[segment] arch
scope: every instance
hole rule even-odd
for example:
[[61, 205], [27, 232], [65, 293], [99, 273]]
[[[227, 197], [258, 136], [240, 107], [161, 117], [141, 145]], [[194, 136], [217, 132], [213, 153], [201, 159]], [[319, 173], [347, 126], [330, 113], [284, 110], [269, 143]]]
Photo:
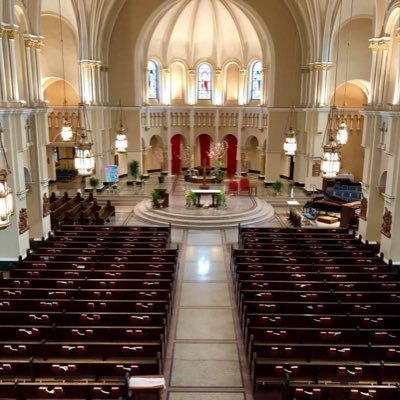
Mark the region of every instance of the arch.
[[147, 101], [154, 100], [159, 101], [160, 97], [160, 69], [159, 65], [157, 61], [153, 59], [149, 59], [147, 63], [147, 77], [146, 81], [147, 89]]
[[183, 138], [181, 134], [176, 134], [171, 137], [170, 149], [171, 153], [171, 173], [174, 174], [179, 174], [181, 171], [181, 158], [182, 154], [181, 154], [183, 143]]
[[196, 70], [196, 74], [197, 100], [211, 100], [213, 91], [213, 69], [212, 65], [208, 62], [202, 62], [198, 64]]
[[163, 139], [160, 135], [154, 135], [150, 138], [149, 143], [150, 145], [148, 157], [149, 163], [149, 170], [163, 170], [166, 166], [166, 156], [164, 151], [165, 145]]
[[249, 70], [250, 71], [249, 76], [249, 100], [256, 100], [260, 101], [262, 92], [262, 78], [263, 80], [262, 71], [263, 67], [260, 60], [256, 60], [251, 63]]
[[187, 90], [186, 73], [187, 70], [185, 64], [181, 61], [175, 60], [177, 61], [172, 62], [169, 67], [171, 75], [171, 105], [181, 105], [185, 103]]
[[[142, 27], [135, 45], [133, 58], [134, 82], [143, 82], [143, 76], [145, 63], [152, 54], [160, 54], [160, 57], [162, 65], [169, 65], [170, 61], [175, 57], [187, 60], [189, 65], [192, 66], [206, 59], [210, 62], [214, 69], [222, 65], [227, 56], [223, 54], [216, 54], [214, 49], [219, 43], [218, 39], [213, 45], [212, 51], [208, 54], [198, 54], [198, 48], [195, 46], [185, 45], [181, 42], [173, 48], [188, 52], [186, 56], [178, 54], [172, 55], [168, 54], [170, 46], [164, 44], [170, 40], [172, 26], [177, 22], [178, 15], [182, 14], [184, 7], [191, 2], [176, 0], [169, 0], [162, 4], [151, 13]], [[241, 56], [236, 58], [240, 59], [240, 65], [246, 65], [250, 59], [258, 55], [262, 60], [264, 67], [268, 67], [271, 71], [268, 75], [268, 95], [264, 102], [273, 105], [274, 89], [274, 76], [275, 52], [272, 37], [264, 21], [258, 14], [255, 9], [243, 0], [221, 0], [221, 4], [236, 7], [239, 14], [243, 13], [247, 18], [246, 26], [250, 26], [258, 40], [260, 54], [256, 54], [248, 48], [249, 43], [244, 43], [242, 47]], [[163, 48], [159, 51], [150, 49], [150, 45], [154, 34], [162, 19], [169, 12], [176, 13], [175, 18], [170, 18], [166, 24], [162, 24], [166, 32], [161, 41], [156, 43]], [[234, 20], [237, 27], [247, 32], [248, 30], [242, 28], [243, 20], [230, 13], [230, 17]], [[141, 94], [140, 90], [135, 90], [135, 100], [137, 104], [141, 104]], [[189, 38], [193, 39], [193, 35]], [[241, 40], [245, 39], [241, 36]], [[189, 23], [192, 28], [194, 27]]]
[[204, 166], [206, 167], [210, 165], [210, 159], [208, 154], [210, 150], [211, 137], [209, 134], [203, 133], [197, 137], [198, 146], [199, 150], [199, 162], [200, 166]]
[[[64, 80], [56, 77], [50, 77], [42, 79], [44, 98], [50, 106], [57, 106], [64, 105]], [[67, 105], [79, 105], [79, 94], [75, 89], [69, 82], [65, 81], [65, 99], [67, 99]]]
[[241, 88], [240, 85], [240, 68], [238, 64], [234, 62], [229, 62], [226, 66], [224, 70], [225, 71], [224, 88], [223, 90], [224, 94], [224, 105], [228, 106], [231, 105], [237, 105], [239, 101]]
[[331, 105], [333, 105], [333, 98], [335, 97], [337, 106], [343, 105], [347, 108], [357, 108], [361, 109], [367, 103], [369, 94], [369, 90], [370, 86], [368, 82], [361, 80], [350, 80], [338, 86], [335, 93], [332, 97], [331, 101]]
[[232, 176], [235, 175], [236, 171], [236, 167], [237, 161], [236, 163], [237, 151], [237, 141], [238, 143], [236, 136], [232, 134], [227, 134], [224, 138], [228, 144], [228, 149], [226, 157], [226, 168], [228, 176]]

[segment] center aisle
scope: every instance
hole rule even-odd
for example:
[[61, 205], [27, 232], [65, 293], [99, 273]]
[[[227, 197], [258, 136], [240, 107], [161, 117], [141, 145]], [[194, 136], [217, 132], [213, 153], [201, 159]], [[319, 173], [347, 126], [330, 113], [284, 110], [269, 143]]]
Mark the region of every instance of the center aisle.
[[234, 231], [214, 230], [182, 230], [180, 267], [169, 340], [166, 369], [168, 392], [162, 396], [164, 400], [247, 400], [252, 399], [237, 313], [230, 272], [230, 249], [225, 235]]

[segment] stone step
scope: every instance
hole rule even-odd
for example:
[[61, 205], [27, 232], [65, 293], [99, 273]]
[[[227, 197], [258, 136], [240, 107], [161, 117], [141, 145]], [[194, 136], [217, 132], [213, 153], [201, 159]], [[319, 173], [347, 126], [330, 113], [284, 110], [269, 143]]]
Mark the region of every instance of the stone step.
[[273, 219], [275, 212], [272, 206], [264, 201], [258, 199], [254, 199], [255, 206], [249, 209], [236, 213], [222, 212], [219, 214], [219, 210], [212, 208], [208, 209], [210, 215], [199, 215], [199, 211], [194, 208], [193, 213], [180, 213], [176, 211], [172, 211], [168, 209], [153, 209], [150, 200], [145, 200], [136, 205], [134, 209], [135, 217], [144, 222], [151, 224], [170, 225], [176, 228], [207, 229], [217, 229], [238, 227], [238, 224], [247, 225], [263, 222]]

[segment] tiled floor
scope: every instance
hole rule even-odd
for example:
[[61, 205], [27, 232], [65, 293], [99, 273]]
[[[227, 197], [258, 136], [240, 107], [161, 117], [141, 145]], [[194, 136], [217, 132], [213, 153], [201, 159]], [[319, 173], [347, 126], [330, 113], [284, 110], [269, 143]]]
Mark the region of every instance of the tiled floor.
[[[238, 321], [238, 316], [230, 272], [230, 253], [231, 245], [237, 245], [238, 229], [197, 230], [193, 229], [172, 229], [172, 246], [180, 245], [180, 265], [170, 327], [164, 374], [168, 385], [162, 396], [162, 400], [252, 400], [252, 393], [241, 333]], [[110, 223], [124, 225], [141, 225], [134, 215], [133, 206], [157, 186], [156, 177], [137, 190], [120, 183], [120, 195], [126, 199], [116, 207], [117, 213]], [[282, 199], [271, 197], [271, 189], [266, 189], [261, 181], [253, 178], [253, 182], [258, 185], [258, 196], [273, 204], [277, 213], [275, 219], [268, 226], [282, 226], [287, 224], [286, 220], [287, 206], [285, 201], [290, 195], [290, 186], [285, 184]], [[185, 185], [184, 180], [168, 179], [164, 187], [172, 192], [183, 193]], [[293, 195], [304, 203], [306, 196], [300, 189], [295, 188]], [[49, 189], [62, 192], [68, 190], [72, 194], [77, 189], [72, 186], [67, 188], [58, 186]]]

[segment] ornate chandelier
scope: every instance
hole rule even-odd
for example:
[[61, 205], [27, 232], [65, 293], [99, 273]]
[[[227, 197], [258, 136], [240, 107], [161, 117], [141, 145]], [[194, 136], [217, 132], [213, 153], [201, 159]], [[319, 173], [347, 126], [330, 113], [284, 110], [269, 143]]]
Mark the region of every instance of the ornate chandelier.
[[76, 143], [75, 150], [74, 165], [79, 175], [83, 176], [87, 176], [92, 175], [95, 167], [95, 159], [94, 155], [92, 151], [92, 143], [86, 134], [91, 132], [88, 125], [88, 122], [85, 110], [83, 105], [82, 110], [82, 120], [84, 120], [80, 122], [85, 124], [85, 127], [82, 126], [79, 128], [81, 132], [78, 142]]
[[0, 229], [4, 229], [11, 225], [11, 217], [14, 213], [12, 190], [7, 183], [7, 176], [10, 171], [8, 161], [6, 157], [5, 149], [3, 143], [2, 137], [3, 131], [2, 127], [0, 125], [0, 140], [1, 150], [4, 156], [7, 170], [2, 168], [0, 171]]
[[296, 153], [297, 148], [296, 133], [292, 126], [293, 126], [294, 107], [293, 106], [289, 114], [287, 127], [288, 125], [290, 129], [286, 129], [285, 136], [285, 140], [283, 146], [284, 154], [290, 156], [294, 156]]
[[322, 158], [321, 167], [322, 176], [326, 178], [334, 178], [339, 173], [340, 169], [340, 145], [335, 142], [331, 137], [330, 142], [323, 146], [323, 154]]
[[123, 118], [121, 103], [120, 106], [120, 113], [119, 126], [116, 130], [115, 148], [118, 153], [124, 153], [127, 151], [128, 143], [126, 135], [126, 130], [123, 123], [122, 116]]
[[210, 159], [217, 160], [219, 160], [223, 158], [228, 148], [228, 144], [225, 140], [221, 142], [212, 142], [210, 145], [210, 151], [207, 153]]
[[[64, 106], [66, 106], [68, 102], [67, 101], [66, 92], [65, 69], [64, 48], [63, 35], [62, 22], [61, 5], [61, 1], [59, 0], [58, 4], [59, 10], [59, 16], [60, 34], [61, 54], [62, 66], [63, 84]], [[63, 125], [61, 131], [61, 137], [64, 142], [68, 142], [72, 140], [73, 134], [71, 126], [66, 116], [64, 114]]]

